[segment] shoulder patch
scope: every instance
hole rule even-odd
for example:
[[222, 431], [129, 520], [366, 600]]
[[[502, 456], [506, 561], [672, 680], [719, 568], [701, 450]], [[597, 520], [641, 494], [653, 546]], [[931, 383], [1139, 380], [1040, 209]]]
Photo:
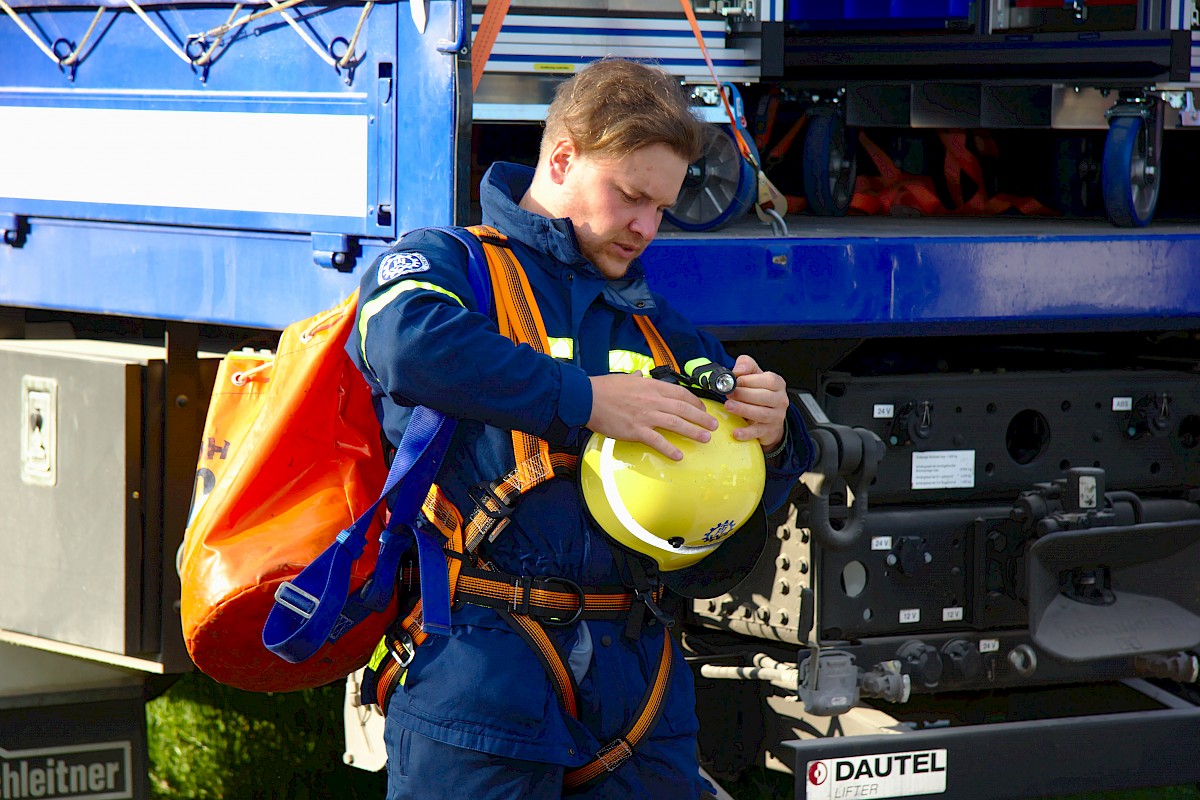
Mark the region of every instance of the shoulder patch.
[[430, 262], [423, 254], [416, 252], [389, 253], [381, 262], [378, 269], [378, 284], [383, 285], [389, 283], [403, 276], [428, 271], [431, 267]]

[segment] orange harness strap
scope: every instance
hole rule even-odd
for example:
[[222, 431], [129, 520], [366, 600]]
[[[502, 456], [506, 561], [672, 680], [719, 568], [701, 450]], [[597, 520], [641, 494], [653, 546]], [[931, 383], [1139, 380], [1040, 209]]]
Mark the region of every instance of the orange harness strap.
[[634, 320], [645, 337], [654, 357], [656, 367], [668, 366], [675, 372], [679, 372], [680, 368], [672, 353], [659, 332], [648, 317], [634, 314]]
[[663, 649], [658, 668], [643, 697], [637, 713], [621, 734], [604, 746], [591, 761], [577, 768], [567, 771], [564, 776], [564, 788], [575, 788], [616, 769], [633, 754], [634, 750], [645, 736], [652, 730], [661, 713], [673, 660], [673, 652], [670, 633], [663, 629]]
[[[492, 228], [485, 226], [475, 226], [468, 229], [483, 242], [492, 284], [498, 324], [501, 333], [516, 342], [527, 344], [539, 353], [548, 354], [550, 350], [545, 327], [524, 270], [518, 265], [507, 243], [507, 237]], [[519, 483], [530, 488], [554, 476], [554, 467], [550, 459], [549, 445], [546, 441], [520, 431], [513, 431], [512, 436]]]

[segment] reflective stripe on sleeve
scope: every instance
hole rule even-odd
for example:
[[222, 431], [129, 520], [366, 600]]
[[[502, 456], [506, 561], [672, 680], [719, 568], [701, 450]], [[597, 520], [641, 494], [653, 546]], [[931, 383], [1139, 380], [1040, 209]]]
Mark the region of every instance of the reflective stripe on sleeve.
[[366, 340], [369, 321], [375, 315], [400, 295], [405, 292], [417, 290], [427, 290], [442, 294], [452, 299], [459, 305], [465, 307], [465, 305], [457, 295], [435, 284], [421, 281], [405, 280], [385, 287], [386, 289], [363, 304], [360, 314], [359, 323], [360, 348], [363, 364], [374, 374], [373, 370], [368, 361], [366, 351]]
[[567, 361], [573, 360], [574, 341], [570, 338], [560, 337], [548, 337], [549, 349], [549, 354], [554, 358]]
[[655, 362], [652, 356], [626, 350], [610, 350], [609, 355], [609, 372], [630, 373], [640, 370], [644, 375], [649, 376], [650, 372], [655, 366]]

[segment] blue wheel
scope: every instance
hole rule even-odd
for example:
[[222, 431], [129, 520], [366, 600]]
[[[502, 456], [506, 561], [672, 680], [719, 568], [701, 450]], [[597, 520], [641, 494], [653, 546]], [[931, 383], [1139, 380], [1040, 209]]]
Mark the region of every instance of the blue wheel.
[[1113, 117], [1104, 146], [1101, 173], [1102, 194], [1107, 215], [1115, 225], [1123, 227], [1141, 227], [1147, 225], [1153, 217], [1159, 191], [1158, 166], [1155, 151], [1150, 145], [1146, 122], [1141, 115]]
[[853, 196], [856, 174], [856, 141], [849, 133], [840, 113], [830, 108], [816, 108], [811, 111], [804, 140], [803, 163], [804, 190], [810, 208], [817, 216], [842, 216], [846, 214]]
[[689, 167], [676, 203], [664, 213], [664, 218], [674, 226], [687, 231], [704, 231], [717, 229], [741, 217], [748, 211], [756, 195], [756, 178], [753, 168], [741, 155], [730, 127], [723, 125], [713, 130], [702, 156]]

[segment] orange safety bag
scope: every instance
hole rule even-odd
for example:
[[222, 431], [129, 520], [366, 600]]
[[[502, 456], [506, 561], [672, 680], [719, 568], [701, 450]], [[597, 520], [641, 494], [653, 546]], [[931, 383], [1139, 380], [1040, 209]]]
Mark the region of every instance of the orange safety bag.
[[[332, 309], [285, 328], [274, 356], [250, 351], [230, 352], [220, 365], [204, 429], [191, 514], [178, 565], [182, 586], [182, 626], [187, 649], [197, 668], [218, 681], [245, 690], [279, 692], [319, 686], [341, 678], [365, 664], [397, 610], [394, 594], [385, 613], [371, 613], [334, 642], [326, 642], [303, 663], [290, 663], [268, 650], [263, 641], [264, 623], [275, 602], [276, 592], [319, 556], [342, 531], [376, 502], [388, 472], [369, 387], [343, 348], [354, 324], [357, 292]], [[350, 571], [349, 589], [356, 592], [374, 572], [382, 514], [373, 514], [366, 536], [367, 544]]]

